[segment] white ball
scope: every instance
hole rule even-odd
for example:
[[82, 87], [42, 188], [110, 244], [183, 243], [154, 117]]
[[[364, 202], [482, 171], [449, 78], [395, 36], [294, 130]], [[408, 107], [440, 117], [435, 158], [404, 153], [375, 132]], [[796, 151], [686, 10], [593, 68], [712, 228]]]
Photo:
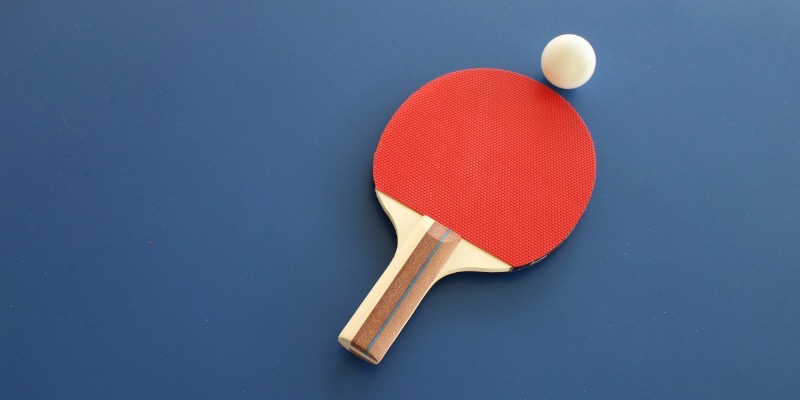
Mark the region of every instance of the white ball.
[[541, 59], [541, 65], [544, 75], [551, 84], [563, 89], [574, 89], [586, 83], [592, 77], [596, 64], [596, 57], [592, 46], [582, 37], [572, 34], [565, 34], [552, 39], [547, 45], [543, 51]]

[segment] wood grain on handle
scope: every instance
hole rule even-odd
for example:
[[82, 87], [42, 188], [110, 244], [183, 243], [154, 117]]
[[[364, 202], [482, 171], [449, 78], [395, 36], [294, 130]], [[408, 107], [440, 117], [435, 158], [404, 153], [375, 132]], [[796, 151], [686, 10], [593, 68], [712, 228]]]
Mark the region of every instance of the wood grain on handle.
[[[459, 235], [442, 225], [434, 221], [427, 230], [419, 229], [421, 235], [412, 234], [398, 251], [390, 266], [375, 286], [340, 336], [340, 342], [349, 350], [370, 363], [377, 364], [383, 357], [424, 296], [436, 280], [438, 275], [461, 239]], [[419, 224], [424, 227], [424, 217]], [[392, 268], [392, 264], [403, 266]]]

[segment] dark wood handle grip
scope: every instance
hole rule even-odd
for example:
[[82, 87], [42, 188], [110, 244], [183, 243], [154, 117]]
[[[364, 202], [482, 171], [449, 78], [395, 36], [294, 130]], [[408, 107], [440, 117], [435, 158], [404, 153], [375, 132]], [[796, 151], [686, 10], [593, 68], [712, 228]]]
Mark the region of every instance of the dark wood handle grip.
[[400, 247], [391, 263], [340, 335], [339, 340], [347, 349], [370, 363], [377, 364], [383, 357], [434, 282], [461, 239], [459, 235], [442, 225], [434, 221], [426, 231], [424, 220], [433, 221], [424, 216], [418, 228]]

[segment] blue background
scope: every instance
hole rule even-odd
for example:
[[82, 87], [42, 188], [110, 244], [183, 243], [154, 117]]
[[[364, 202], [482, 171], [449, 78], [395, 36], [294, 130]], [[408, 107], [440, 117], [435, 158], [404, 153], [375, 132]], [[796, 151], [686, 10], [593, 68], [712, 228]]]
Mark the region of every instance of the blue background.
[[[291, 1], [29, 1], [4, 1], [0, 7], [0, 399], [315, 398], [800, 398], [800, 24], [798, 1], [495, 1]], [[524, 271], [502, 275], [464, 274], [448, 277], [433, 288], [383, 362], [375, 368], [354, 357], [337, 344], [336, 337], [392, 257], [395, 233], [375, 198], [371, 179], [372, 155], [384, 125], [404, 99], [425, 82], [453, 70], [476, 67], [507, 68], [542, 80], [538, 57], [548, 40], [562, 33], [578, 33], [592, 42], [598, 57], [596, 74], [583, 88], [562, 93], [583, 116], [596, 142], [598, 174], [593, 200], [574, 234], [550, 258]]]

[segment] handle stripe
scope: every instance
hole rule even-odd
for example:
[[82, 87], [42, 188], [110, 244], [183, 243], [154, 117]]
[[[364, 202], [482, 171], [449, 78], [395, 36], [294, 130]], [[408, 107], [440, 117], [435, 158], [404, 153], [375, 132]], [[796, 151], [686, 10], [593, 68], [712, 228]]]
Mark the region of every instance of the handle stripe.
[[414, 278], [410, 283], [390, 313], [387, 319], [383, 324], [370, 343], [366, 350], [368, 354], [385, 328], [396, 312], [398, 308], [403, 301], [422, 273], [443, 242], [451, 231], [449, 228], [447, 230], [435, 246], [424, 262]]
[[371, 358], [376, 362], [382, 358], [425, 294], [433, 284], [436, 277], [460, 240], [460, 236], [438, 223], [434, 223], [427, 231], [363, 324], [350, 344], [365, 356]]

